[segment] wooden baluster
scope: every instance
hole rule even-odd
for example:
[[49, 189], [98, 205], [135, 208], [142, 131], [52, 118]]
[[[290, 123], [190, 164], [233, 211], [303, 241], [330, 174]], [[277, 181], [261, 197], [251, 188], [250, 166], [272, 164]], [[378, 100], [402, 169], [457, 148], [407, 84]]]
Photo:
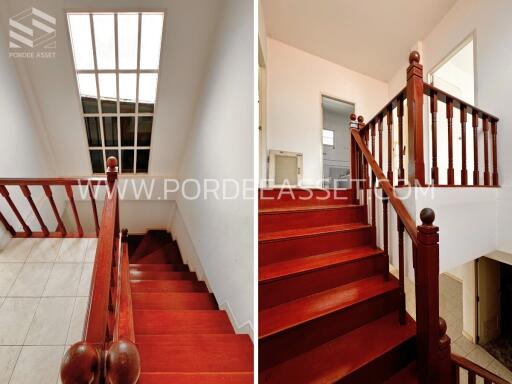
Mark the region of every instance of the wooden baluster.
[[419, 63], [420, 59], [419, 53], [415, 51], [410, 53], [409, 60], [410, 65], [407, 70], [407, 86], [406, 90], [407, 94], [408, 120], [408, 173], [409, 183], [412, 187], [417, 184], [425, 186], [424, 165], [423, 140], [423, 96], [424, 92], [423, 71], [423, 66]]
[[67, 195], [71, 205], [79, 237], [83, 237], [83, 229], [81, 225], [74, 198], [73, 193], [72, 187], [70, 184], [66, 184], [65, 187]]
[[99, 236], [99, 225], [97, 209], [94, 196], [94, 191], [93, 187], [91, 183], [89, 183], [88, 186], [89, 196], [91, 201], [95, 225], [96, 235]]
[[483, 116], [483, 122], [484, 144], [484, 185], [489, 187], [490, 183], [489, 161], [489, 156], [488, 151], [489, 147], [488, 138], [489, 125], [489, 121], [487, 116]]
[[378, 141], [378, 147], [379, 151], [378, 162], [380, 168], [382, 169], [383, 159], [383, 123], [384, 117], [380, 115], [379, 115], [377, 119], [378, 123], [378, 132], [379, 136]]
[[403, 127], [404, 105], [404, 97], [402, 93], [398, 98], [397, 117], [398, 115], [398, 134], [399, 150], [398, 156], [399, 160], [398, 169], [398, 185], [401, 186], [405, 184], [405, 173], [403, 165], [404, 150], [403, 145]]
[[45, 237], [49, 236], [49, 232], [47, 227], [44, 222], [32, 198], [30, 188], [26, 185], [20, 185], [20, 188], [23, 194], [27, 200], [33, 211], [40, 225], [42, 231]]
[[58, 211], [56, 204], [53, 198], [51, 187], [48, 185], [43, 185], [43, 189], [49, 201], [51, 207], [56, 219], [58, 225], [57, 227], [57, 231], [61, 232], [62, 236], [66, 236], [66, 230], [63, 222]]
[[[375, 248], [376, 244], [376, 202], [375, 187], [376, 179], [375, 175], [371, 170], [372, 203], [371, 211], [372, 223], [372, 244]], [[375, 157], [375, 124], [371, 122], [370, 128], [371, 126], [371, 140], [372, 144], [371, 147], [372, 152], [372, 156]]]
[[451, 382], [454, 384], [460, 384], [460, 368], [458, 365], [454, 364], [452, 364], [452, 378]]
[[484, 379], [484, 384], [492, 384], [492, 381], [488, 379]]
[[447, 97], [446, 102], [446, 115], [448, 123], [448, 158], [447, 181], [447, 185], [454, 185], [454, 179], [453, 156], [453, 100]]
[[439, 339], [438, 343], [439, 353], [439, 384], [454, 384], [451, 380], [452, 367], [451, 352], [451, 342], [450, 338], [446, 333], [447, 329], [447, 325], [444, 319], [440, 318], [438, 320], [438, 329]]
[[461, 105], [460, 111], [461, 131], [462, 160], [461, 179], [461, 185], [467, 185], [467, 159], [466, 146], [466, 132], [467, 112], [467, 108], [465, 105]]
[[431, 169], [432, 175], [432, 185], [439, 185], [439, 170], [437, 160], [437, 114], [438, 108], [437, 104], [438, 100], [437, 93], [438, 92], [432, 91], [430, 98], [430, 105], [432, 124], [432, 171]]
[[492, 143], [493, 167], [492, 181], [494, 186], [498, 186], [499, 184], [498, 176], [497, 157], [497, 121], [493, 119], [491, 123]]
[[[350, 145], [351, 167], [350, 175], [351, 183], [351, 188], [352, 202], [356, 201], [356, 191], [357, 187], [356, 176], [356, 161], [357, 151], [356, 144], [350, 135], [350, 139], [351, 147]], [[350, 129], [358, 129], [358, 124], [356, 121], [356, 115], [351, 113], [350, 120], [351, 118]]]
[[473, 151], [474, 161], [473, 180], [473, 184], [475, 185], [479, 185], [479, 170], [478, 147], [478, 112], [474, 110], [473, 109], [472, 115], [473, 137]]
[[[364, 198], [365, 196], [364, 213], [365, 223], [368, 223], [368, 199], [369, 179], [368, 168], [369, 166], [367, 161], [365, 157], [363, 155], [364, 167], [364, 177], [365, 181], [364, 186]], [[369, 129], [366, 129], [364, 133], [365, 146], [368, 147], [369, 139]]]
[[16, 234], [16, 232], [14, 229], [8, 222], [1, 212], [0, 213], [0, 220], [6, 229], [11, 235], [13, 238]]
[[398, 240], [399, 269], [399, 301], [400, 299], [399, 308], [399, 320], [400, 324], [405, 325], [406, 321], [406, 310], [405, 289], [404, 285], [405, 275], [404, 252], [404, 226], [402, 222], [398, 216], [397, 220]]
[[31, 230], [24, 220], [11, 198], [7, 189], [4, 185], [0, 185], [0, 193], [5, 199], [17, 218], [21, 225], [24, 230], [25, 234], [29, 237], [33, 234]]
[[391, 184], [394, 185], [393, 179], [392, 160], [393, 160], [392, 155], [393, 132], [393, 108], [391, 103], [387, 110], [387, 129], [388, 127], [387, 137], [388, 149], [387, 154], [388, 158], [387, 160], [388, 164], [387, 171], [387, 177]]
[[383, 218], [383, 244], [385, 260], [384, 278], [386, 281], [389, 280], [389, 260], [388, 237], [388, 198], [384, 192], [382, 192], [383, 196], [382, 195]]
[[476, 374], [474, 372], [470, 371], [468, 371], [468, 384], [476, 384]]

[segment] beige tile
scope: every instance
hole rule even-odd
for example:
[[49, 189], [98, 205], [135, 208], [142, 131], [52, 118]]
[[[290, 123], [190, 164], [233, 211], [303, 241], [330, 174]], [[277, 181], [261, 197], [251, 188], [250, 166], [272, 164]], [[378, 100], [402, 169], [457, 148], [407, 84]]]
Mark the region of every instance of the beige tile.
[[42, 298], [34, 317], [25, 341], [24, 345], [65, 345], [74, 305], [75, 298], [69, 297], [50, 297], [48, 298]]
[[71, 345], [77, 342], [82, 340], [83, 336], [83, 331], [85, 320], [89, 299], [88, 297], [77, 297], [75, 303], [70, 325], [68, 335], [66, 342], [67, 345]]
[[80, 282], [78, 290], [77, 296], [89, 296], [90, 292], [90, 288], [93, 269], [94, 264], [92, 263], [84, 263], [83, 266]]
[[64, 346], [24, 346], [20, 354], [19, 358], [12, 376], [10, 384], [55, 384], [58, 378], [60, 364], [63, 354]]
[[16, 362], [20, 353], [22, 346], [0, 346], [0, 383], [8, 383], [14, 370]]
[[39, 302], [40, 298], [6, 298], [0, 309], [0, 345], [22, 345], [26, 336]]
[[34, 239], [15, 238], [10, 240], [9, 244], [0, 252], [0, 262], [25, 262], [28, 257], [32, 247], [34, 243]]
[[54, 262], [56, 259], [63, 240], [59, 238], [53, 238], [51, 239], [39, 239], [35, 240], [34, 246], [33, 246], [29, 256], [26, 262]]
[[70, 238], [66, 239], [63, 239], [59, 252], [57, 259], [57, 262], [83, 262], [85, 255], [87, 247], [88, 239], [76, 238]]
[[474, 350], [469, 353], [466, 357], [470, 360], [480, 365], [485, 368], [491, 364], [491, 363], [494, 359], [489, 353], [479, 346], [477, 346]]
[[11, 288], [23, 265], [22, 263], [0, 263], [0, 296], [6, 296]]
[[26, 263], [21, 270], [16, 280], [12, 286], [8, 294], [9, 297], [41, 297], [49, 277], [52, 267], [52, 263]]
[[51, 272], [43, 294], [44, 297], [53, 296], [74, 296], [76, 295], [81, 275], [82, 267], [82, 263], [55, 263]]
[[85, 259], [86, 262], [94, 262], [95, 260], [96, 250], [98, 238], [92, 238], [88, 240], [88, 242]]

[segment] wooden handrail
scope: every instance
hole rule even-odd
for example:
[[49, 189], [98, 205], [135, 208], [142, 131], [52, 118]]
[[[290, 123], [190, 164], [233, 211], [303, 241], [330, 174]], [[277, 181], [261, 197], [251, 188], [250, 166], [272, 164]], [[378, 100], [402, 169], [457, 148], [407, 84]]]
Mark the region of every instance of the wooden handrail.
[[454, 378], [453, 383], [458, 384], [459, 382], [459, 375], [458, 371], [460, 367], [461, 368], [467, 370], [469, 376], [473, 376], [475, 379], [475, 375], [483, 378], [485, 383], [488, 384], [492, 383], [497, 384], [510, 384], [510, 382], [501, 378], [484, 368], [463, 357], [453, 353], [451, 355], [451, 360], [453, 364], [453, 374]]
[[416, 245], [418, 241], [417, 238], [417, 229], [416, 224], [399, 198], [394, 194], [393, 187], [390, 182], [384, 174], [384, 173], [377, 163], [375, 159], [371, 154], [361, 138], [359, 130], [353, 128], [351, 131], [353, 137], [359, 149], [362, 153], [377, 179], [382, 189], [402, 222], [412, 241]]
[[0, 185], [6, 186], [10, 186], [14, 185], [19, 186], [23, 185], [28, 186], [61, 185], [83, 186], [87, 186], [88, 184], [96, 186], [97, 185], [107, 185], [107, 179], [103, 177], [99, 178], [100, 177], [85, 178], [81, 177], [79, 178], [0, 178]]

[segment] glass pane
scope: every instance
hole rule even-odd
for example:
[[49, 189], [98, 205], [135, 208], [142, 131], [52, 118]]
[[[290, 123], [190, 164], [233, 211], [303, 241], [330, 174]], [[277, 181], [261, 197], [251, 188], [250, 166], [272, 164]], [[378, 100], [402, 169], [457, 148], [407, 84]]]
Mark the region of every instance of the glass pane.
[[99, 87], [102, 104], [102, 113], [117, 113], [117, 103], [116, 80], [116, 74], [98, 74]]
[[110, 117], [103, 117], [104, 138], [105, 142], [105, 146], [108, 147], [117, 146], [118, 144], [117, 127], [117, 118], [116, 116]]
[[90, 147], [102, 147], [101, 141], [101, 137], [100, 126], [98, 117], [85, 117], [85, 121], [88, 143]]
[[136, 172], [139, 173], [147, 173], [148, 171], [149, 154], [149, 150], [137, 150], [137, 157]]
[[117, 105], [116, 101], [108, 100], [102, 100], [101, 104], [102, 106], [102, 112], [105, 113], [117, 113]]
[[93, 74], [77, 74], [79, 90], [79, 94], [82, 96], [94, 97], [95, 99], [97, 96], [97, 92], [95, 75]]
[[153, 104], [155, 103], [156, 97], [157, 83], [158, 75], [150, 73], [141, 73], [139, 81], [139, 102]]
[[119, 155], [118, 150], [114, 150], [110, 149], [105, 151], [106, 159], [108, 159], [110, 157], [115, 157], [117, 160], [119, 165]]
[[121, 165], [123, 174], [124, 173], [133, 173], [134, 171], [134, 150], [123, 150], [121, 151], [122, 157], [122, 161]]
[[89, 14], [69, 14], [68, 17], [72, 46], [76, 69], [94, 69], [94, 63], [92, 45], [92, 39]]
[[134, 146], [135, 126], [135, 117], [128, 117], [122, 116], [124, 117], [120, 117], [121, 133], [121, 146]]
[[137, 78], [135, 73], [130, 73], [128, 74], [119, 74], [119, 96], [121, 104], [120, 107], [122, 113], [135, 113], [136, 89], [136, 80]]
[[104, 169], [103, 152], [102, 150], [91, 150], [90, 153], [92, 169], [93, 173], [104, 173]]
[[154, 111], [154, 104], [143, 103], [139, 103], [139, 113], [153, 113]]
[[136, 69], [137, 67], [138, 34], [138, 14], [118, 14], [118, 44], [119, 66], [120, 69]]
[[150, 146], [153, 117], [138, 117], [137, 142], [137, 146]]
[[141, 43], [140, 66], [141, 69], [158, 69], [159, 65], [163, 20], [163, 14], [152, 13], [154, 14], [143, 14], [141, 24]]
[[98, 102], [96, 98], [84, 97], [81, 98], [84, 113], [98, 113]]
[[95, 37], [96, 57], [98, 69], [115, 69], [115, 45], [114, 22], [114, 14], [97, 14], [93, 16], [93, 21]]

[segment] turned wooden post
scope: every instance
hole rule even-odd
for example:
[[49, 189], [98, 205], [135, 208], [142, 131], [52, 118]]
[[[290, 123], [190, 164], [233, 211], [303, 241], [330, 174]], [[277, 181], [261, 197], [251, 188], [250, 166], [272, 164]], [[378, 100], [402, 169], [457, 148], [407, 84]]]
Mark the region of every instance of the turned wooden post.
[[382, 166], [383, 160], [383, 124], [384, 116], [380, 114], [377, 118], [378, 128], [378, 135], [379, 133], [378, 141], [378, 146], [379, 150], [378, 161], [379, 166], [382, 170], [383, 164]]
[[27, 185], [20, 185], [20, 188], [23, 194], [27, 200], [32, 209], [37, 220], [45, 237], [49, 236], [49, 231], [38, 209], [33, 200], [30, 189]]
[[489, 187], [490, 183], [489, 160], [488, 150], [489, 148], [488, 137], [489, 125], [489, 121], [487, 116], [483, 116], [483, 122], [484, 144], [484, 185]]
[[387, 135], [387, 156], [388, 158], [387, 177], [391, 184], [394, 185], [393, 179], [392, 160], [392, 154], [393, 132], [393, 108], [391, 103], [387, 110], [387, 126], [388, 130]]
[[446, 115], [448, 123], [448, 127], [447, 131], [448, 137], [448, 159], [447, 180], [447, 185], [454, 185], [454, 179], [453, 156], [453, 101], [451, 98], [447, 98], [446, 103]]
[[385, 260], [384, 277], [385, 281], [389, 280], [389, 261], [388, 228], [388, 198], [386, 194], [382, 192], [383, 219], [383, 248]]
[[450, 337], [446, 334], [447, 328], [446, 322], [443, 318], [439, 318], [438, 324], [439, 338], [438, 344], [439, 350], [439, 384], [452, 384], [451, 378], [452, 372], [451, 349], [451, 341]]
[[479, 170], [478, 147], [478, 112], [474, 110], [473, 111], [472, 116], [473, 138], [473, 151], [474, 161], [473, 180], [473, 184], [475, 185], [479, 185]]
[[421, 225], [417, 227], [417, 251], [415, 267], [416, 316], [417, 334], [417, 355], [419, 383], [424, 384], [439, 383], [439, 375], [440, 371], [439, 360], [440, 356], [439, 345], [439, 247], [439, 228], [433, 225], [435, 215], [433, 209], [425, 208], [420, 212]]
[[[357, 182], [356, 178], [357, 170], [357, 151], [356, 144], [351, 134], [350, 135], [350, 139], [351, 147], [350, 145], [351, 163], [351, 170], [350, 174], [351, 184], [351, 193], [353, 202], [356, 198], [357, 188]], [[350, 129], [358, 129], [358, 124], [356, 120], [356, 114], [351, 114], [350, 118], [351, 120], [350, 125]]]
[[398, 154], [399, 158], [398, 171], [398, 185], [402, 187], [405, 183], [405, 173], [403, 165], [404, 150], [403, 145], [403, 127], [404, 105], [404, 96], [402, 92], [398, 98], [397, 116], [398, 118], [398, 148], [399, 146]]
[[404, 251], [404, 226], [400, 218], [398, 216], [397, 220], [398, 242], [399, 268], [399, 321], [401, 325], [406, 325], [406, 303], [404, 282], [405, 280], [405, 274]]
[[[114, 190], [112, 189], [117, 188], [118, 168], [118, 160], [112, 156], [107, 159], [107, 182], [110, 193]], [[119, 220], [119, 200], [117, 195], [116, 197], [116, 204], [117, 206], [116, 211], [117, 211], [115, 227], [115, 233], [119, 233], [120, 229]]]
[[27, 237], [31, 237], [32, 235], [32, 231], [29, 226], [28, 226], [18, 210], [10, 196], [10, 194], [8, 190], [4, 185], [0, 185], [0, 193], [5, 199], [17, 218], [21, 225]]
[[431, 170], [432, 184], [437, 186], [439, 183], [439, 171], [437, 161], [437, 110], [438, 112], [437, 101], [438, 101], [437, 92], [433, 91], [430, 96], [430, 105], [432, 124], [432, 166]]
[[491, 123], [492, 143], [493, 167], [492, 181], [494, 186], [498, 186], [499, 184], [498, 174], [497, 159], [497, 121], [493, 119]]
[[467, 180], [467, 161], [466, 138], [466, 133], [467, 113], [467, 109], [466, 105], [461, 105], [460, 111], [461, 131], [461, 145], [462, 157], [461, 180], [461, 185], [467, 185], [468, 181]]
[[422, 186], [425, 185], [423, 149], [423, 92], [424, 87], [423, 76], [423, 67], [420, 63], [420, 54], [416, 51], [412, 51], [409, 57], [409, 66], [407, 70], [407, 86], [406, 91], [407, 97], [408, 119], [408, 177], [410, 185], [413, 186], [417, 183]]

